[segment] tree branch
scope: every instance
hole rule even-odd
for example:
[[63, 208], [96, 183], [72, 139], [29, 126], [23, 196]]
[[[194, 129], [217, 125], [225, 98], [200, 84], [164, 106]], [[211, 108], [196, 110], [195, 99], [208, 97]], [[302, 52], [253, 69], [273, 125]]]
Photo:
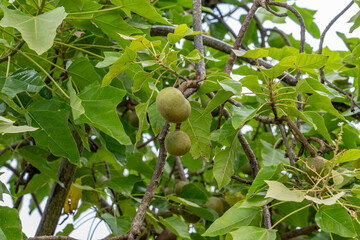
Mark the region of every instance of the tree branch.
[[[201, 4], [201, 0], [193, 0], [193, 27], [194, 31], [202, 32]], [[195, 62], [197, 80], [203, 80], [205, 75], [206, 70], [205, 69], [205, 63], [203, 58], [202, 60], [196, 63]], [[202, 34], [200, 34], [194, 36], [194, 48], [198, 50], [200, 52], [201, 56], [204, 56], [204, 50], [203, 45]]]
[[293, 230], [285, 233], [280, 236], [281, 238], [281, 240], [285, 240], [294, 238], [294, 237], [303, 235], [307, 235], [312, 232], [318, 230], [319, 228], [317, 224], [313, 224], [308, 226], [307, 226], [300, 229]]
[[254, 181], [243, 179], [235, 175], [232, 175], [231, 178], [242, 183], [246, 184], [250, 184], [250, 186], [253, 182]]
[[3, 61], [8, 61], [9, 57], [11, 57], [15, 55], [21, 48], [25, 42], [22, 40], [21, 40], [16, 47], [15, 47], [5, 56], [0, 58], [0, 63], [5, 62]]
[[154, 195], [155, 191], [158, 186], [160, 182], [164, 167], [166, 159], [167, 153], [165, 149], [165, 144], [164, 142], [170, 125], [169, 122], [166, 122], [163, 128], [158, 137], [159, 149], [159, 154], [156, 167], [151, 180], [139, 206], [135, 217], [134, 217], [131, 228], [129, 232], [128, 239], [133, 240], [140, 234], [140, 229], [144, 220], [146, 212], [149, 206], [150, 202]]
[[[247, 29], [253, 17], [259, 6], [258, 1], [254, 1], [254, 2], [247, 15], [241, 27], [232, 49], [236, 49], [236, 50], [240, 48], [242, 41], [245, 35]], [[232, 50], [230, 53], [230, 56], [225, 66], [224, 72], [228, 74], [232, 73], [231, 72], [236, 59], [236, 56], [234, 52]]]

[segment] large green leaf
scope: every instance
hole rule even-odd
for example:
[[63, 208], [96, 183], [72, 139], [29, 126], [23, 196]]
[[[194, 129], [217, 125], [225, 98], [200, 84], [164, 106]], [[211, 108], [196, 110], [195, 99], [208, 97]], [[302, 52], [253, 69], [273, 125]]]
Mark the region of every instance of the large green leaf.
[[26, 91], [33, 93], [37, 92], [42, 89], [41, 88], [45, 86], [44, 82], [41, 80], [41, 76], [34, 70], [29, 68], [25, 68], [17, 71], [7, 78], [0, 72], [0, 90], [10, 98], [14, 98], [18, 93]]
[[315, 93], [308, 97], [308, 98], [306, 102], [311, 105], [319, 109], [324, 110], [329, 113], [345, 121], [345, 119], [333, 106], [331, 101], [329, 97], [322, 95], [318, 93]]
[[358, 160], [360, 157], [360, 149], [349, 149], [339, 156], [338, 157], [335, 162], [335, 164], [347, 162], [352, 161]]
[[96, 25], [108, 36], [117, 41], [119, 44], [125, 41], [123, 38], [122, 39], [118, 33], [131, 36], [129, 35], [136, 33], [140, 33], [142, 32], [138, 29], [129, 25], [128, 23], [123, 20], [122, 11], [120, 10], [116, 10], [118, 11], [102, 12], [95, 14], [93, 20]]
[[35, 102], [28, 107], [27, 116], [28, 121], [32, 126], [40, 128], [38, 130], [30, 133], [34, 138], [37, 144], [47, 146], [54, 155], [66, 157], [73, 163], [77, 163], [79, 160], [79, 155], [77, 146], [68, 126], [68, 120], [70, 109], [66, 103], [55, 100], [45, 100], [41, 101]]
[[323, 136], [328, 142], [332, 142], [330, 135], [327, 128], [326, 127], [324, 119], [320, 114], [316, 112], [307, 111], [303, 113], [305, 114], [305, 115], [311, 118], [312, 122], [316, 127], [317, 132]]
[[230, 232], [226, 238], [226, 240], [244, 240], [242, 239], [251, 240], [275, 240], [276, 238], [276, 230], [268, 230], [268, 229], [251, 226], [243, 226], [238, 229], [238, 230], [231, 232]]
[[290, 163], [289, 162], [289, 160], [284, 157], [285, 155], [285, 151], [281, 149], [275, 149], [273, 145], [263, 140], [259, 140], [261, 141], [262, 148], [261, 153], [262, 161], [265, 166], [276, 166], [281, 163], [286, 164]]
[[223, 150], [217, 148], [215, 151], [214, 166], [213, 173], [218, 185], [219, 190], [220, 189], [227, 185], [230, 181], [231, 177], [234, 173], [233, 163], [235, 160], [234, 150], [233, 152], [230, 147]]
[[204, 187], [199, 183], [188, 183], [190, 184], [186, 184], [182, 189], [181, 194], [180, 192], [180, 197], [197, 204], [202, 205], [206, 203], [208, 199], [208, 193]]
[[170, 24], [167, 20], [160, 15], [155, 8], [151, 5], [149, 1], [145, 0], [112, 0], [111, 2], [116, 5], [125, 7], [123, 9], [129, 17], [131, 15], [130, 11], [134, 12], [139, 15], [153, 21], [165, 24]]
[[4, 13], [4, 17], [0, 20], [0, 26], [5, 27], [14, 27], [21, 33], [23, 38], [30, 48], [36, 51], [38, 55], [40, 55], [50, 49], [53, 44], [56, 34], [56, 28], [60, 25], [67, 15], [63, 7], [59, 7], [52, 10], [43, 14], [37, 16], [33, 16], [16, 10], [12, 10], [2, 7]]
[[232, 119], [231, 119], [234, 129], [237, 129], [245, 124], [245, 122], [253, 118], [255, 115], [257, 111], [258, 110], [250, 106], [244, 106], [242, 107], [238, 107], [234, 108]]
[[[0, 206], [0, 228], [2, 231], [3, 235], [5, 235], [7, 240], [19, 240], [23, 239], [21, 222], [19, 218], [19, 214], [17, 210], [16, 209], [3, 206]], [[1, 238], [1, 233], [0, 236]]]
[[68, 87], [70, 94], [70, 103], [72, 110], [74, 119], [76, 124], [80, 124], [87, 123], [99, 129], [108, 135], [116, 139], [121, 144], [128, 145], [132, 144], [125, 131], [116, 111], [116, 107], [122, 100], [126, 93], [125, 91], [111, 86], [100, 88], [97, 84], [85, 89], [82, 93], [77, 95], [72, 87], [71, 82], [69, 82]]
[[72, 63], [68, 69], [68, 72], [71, 77], [71, 78], [75, 85], [80, 91], [84, 89], [87, 86], [95, 82], [99, 83], [102, 81], [101, 80], [99, 76], [90, 62], [87, 58], [78, 58]]
[[198, 102], [191, 101], [191, 112], [190, 116], [187, 120], [183, 122], [181, 126], [181, 130], [186, 132], [190, 138], [191, 142], [191, 148], [190, 152], [194, 159], [197, 159], [201, 157], [204, 157], [209, 160], [211, 148], [210, 137], [210, 126], [212, 117], [210, 112], [206, 114], [203, 109], [200, 107]]
[[174, 216], [165, 219], [161, 217], [159, 218], [160, 222], [164, 225], [179, 237], [183, 239], [190, 239], [189, 230], [188, 232], [188, 227], [185, 223], [185, 222], [180, 219], [179, 217], [174, 215]]
[[166, 121], [165, 120], [161, 115], [159, 111], [158, 111], [156, 107], [156, 103], [153, 103], [153, 104], [149, 106], [149, 109], [148, 114], [151, 126], [152, 129], [155, 135], [158, 135], [161, 131]]
[[211, 99], [209, 103], [207, 105], [204, 112], [203, 113], [200, 117], [201, 119], [206, 115], [210, 113], [221, 104], [223, 103], [230, 98], [233, 94], [232, 92], [223, 90], [221, 90], [217, 92], [213, 99]]
[[244, 208], [239, 205], [241, 204], [236, 204], [227, 211], [211, 225], [210, 226], [203, 235], [204, 236], [216, 236], [225, 234], [232, 230], [237, 228], [241, 226], [246, 226], [250, 224], [250, 223], [260, 211], [260, 207], [254, 207]]
[[353, 220], [345, 208], [338, 204], [334, 204], [329, 206], [325, 205], [320, 208], [315, 217], [315, 221], [322, 230], [326, 232], [331, 232], [339, 235], [343, 237], [348, 237], [352, 238], [357, 236], [355, 228], [353, 224]]

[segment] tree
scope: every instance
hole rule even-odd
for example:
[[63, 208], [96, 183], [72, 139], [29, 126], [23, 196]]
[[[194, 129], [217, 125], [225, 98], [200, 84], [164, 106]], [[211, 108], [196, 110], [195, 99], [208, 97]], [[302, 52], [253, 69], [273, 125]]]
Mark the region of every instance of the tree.
[[[14, 208], [0, 207], [0, 239], [24, 239], [18, 214], [24, 194], [32, 195], [31, 210], [43, 214], [37, 230], [38, 239], [67, 239], [74, 227], [69, 224], [57, 238], [53, 237], [60, 215], [74, 214], [75, 220], [88, 208], [95, 208], [98, 217], [106, 222], [113, 232], [108, 239], [287, 239], [303, 235], [310, 239], [347, 239], [359, 237], [360, 228], [358, 214], [360, 207], [358, 177], [360, 154], [359, 130], [353, 125], [359, 122], [360, 40], [338, 33], [349, 51], [333, 51], [323, 46], [323, 41], [331, 25], [350, 8], [360, 6], [359, 1], [352, 1], [332, 19], [322, 34], [313, 20], [314, 11], [279, 1], [202, 1], [177, 1], [173, 0], [43, 1], [3, 1], [0, 25], [1, 35], [0, 80], [1, 114], [0, 119], [1, 139], [0, 164], [13, 174], [9, 190], [3, 182], [0, 186], [0, 201], [6, 192], [15, 199]], [[191, 116], [180, 123], [168, 123], [156, 102], [159, 91], [168, 87], [178, 88], [191, 105]], [[191, 151], [182, 156], [172, 156], [166, 152], [165, 141], [167, 134], [180, 130], [190, 137]], [[263, 28], [265, 20], [283, 24], [286, 17], [299, 23], [301, 38], [297, 39], [277, 28]], [[225, 20], [240, 8], [248, 12], [240, 16], [241, 28], [237, 35]], [[320, 41], [319, 49], [314, 49], [305, 42], [305, 31]], [[360, 26], [359, 13], [351, 18], [353, 31]], [[38, 203], [48, 197], [45, 209], [41, 209]], [[172, 110], [177, 113], [182, 106], [174, 104]], [[12, 159], [18, 163], [15, 168], [7, 162]], [[169, 93], [162, 102], [174, 98]], [[176, 139], [166, 144], [179, 144]]]

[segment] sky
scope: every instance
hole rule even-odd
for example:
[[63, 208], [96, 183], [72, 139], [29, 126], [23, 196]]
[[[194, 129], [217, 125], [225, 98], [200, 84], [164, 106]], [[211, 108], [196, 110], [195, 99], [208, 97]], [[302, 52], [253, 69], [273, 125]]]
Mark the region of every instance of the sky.
[[[323, 31], [331, 19], [341, 11], [345, 6], [349, 4], [349, 0], [300, 0], [296, 1], [288, 1], [289, 4], [296, 2], [297, 6], [319, 11], [315, 15], [315, 22], [319, 27], [321, 32]], [[324, 46], [328, 46], [332, 50], [348, 50], [340, 38], [336, 35], [336, 31], [340, 31], [350, 37], [360, 37], [360, 28], [349, 34], [349, 30], [352, 25], [351, 23], [347, 23], [351, 17], [359, 11], [359, 7], [355, 4], [332, 26], [325, 38]], [[23, 230], [28, 237], [34, 236], [35, 232], [40, 220], [39, 212], [35, 211], [30, 215], [28, 214], [29, 210], [28, 205], [30, 196], [26, 195], [20, 211], [20, 217], [23, 224]], [[75, 224], [78, 228], [69, 236], [80, 239], [87, 239], [89, 230], [91, 235], [99, 220], [94, 218], [95, 214], [93, 210], [90, 210], [82, 214], [83, 219], [79, 221], [77, 220]], [[278, 27], [287, 33], [293, 33], [294, 38], [299, 39], [300, 33], [300, 26], [291, 20], [287, 20], [286, 24], [277, 25]], [[98, 226], [91, 239], [98, 239], [106, 237], [110, 232], [104, 222], [101, 222]], [[317, 49], [320, 40], [313, 38], [308, 34], [306, 34], [306, 42]], [[7, 206], [12, 207], [13, 203], [9, 195], [5, 194], [3, 203], [0, 200], [0, 206]], [[5, 168], [0, 168], [0, 172], [4, 172], [6, 173], [0, 176], [0, 181], [7, 182], [10, 175]], [[237, 32], [240, 28], [240, 24], [236, 21], [232, 19], [227, 23]], [[68, 223], [74, 223], [71, 216], [67, 221], [57, 228], [57, 231], [61, 230]], [[264, 23], [264, 27], [270, 27], [272, 23], [268, 21]], [[46, 202], [46, 198], [41, 204], [41, 208], [44, 209]], [[61, 216], [60, 221], [64, 220], [64, 216]]]

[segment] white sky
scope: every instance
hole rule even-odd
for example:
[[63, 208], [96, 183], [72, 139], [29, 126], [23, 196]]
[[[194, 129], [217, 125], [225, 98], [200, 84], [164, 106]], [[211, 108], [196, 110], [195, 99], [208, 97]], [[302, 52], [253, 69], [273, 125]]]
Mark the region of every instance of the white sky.
[[[315, 16], [315, 21], [319, 27], [321, 32], [324, 30], [330, 20], [342, 10], [351, 1], [337, 0], [300, 0], [296, 1], [289, 1], [288, 4], [295, 2], [298, 6], [307, 8], [318, 11]], [[349, 30], [352, 24], [347, 23], [352, 16], [360, 10], [356, 3], [333, 25], [333, 26], [326, 35], [324, 46], [328, 46], [333, 50], [346, 50], [346, 47], [341, 39], [336, 35], [336, 31], [344, 33], [350, 37], [360, 37], [360, 28], [349, 34]], [[26, 195], [20, 213], [21, 220], [23, 224], [23, 230], [28, 237], [34, 236], [35, 232], [40, 220], [40, 216], [36, 210], [30, 215], [28, 215], [29, 210], [28, 206], [29, 200], [29, 196]], [[89, 218], [90, 220], [78, 227], [70, 236], [80, 239], [87, 239], [89, 230], [93, 229], [98, 222], [97, 219], [93, 224], [94, 214], [92, 214], [84, 218], [80, 223]], [[289, 19], [287, 24], [278, 25], [278, 27], [287, 33], [293, 33], [294, 38], [299, 39], [300, 26]], [[99, 239], [108, 235], [109, 233], [108, 229], [102, 221], [95, 232], [92, 239]], [[308, 43], [317, 49], [319, 43], [319, 39], [314, 39], [308, 34], [306, 34], [306, 42]], [[4, 195], [4, 202], [0, 202], [0, 205], [12, 207], [14, 203], [8, 195]], [[236, 33], [240, 29], [240, 24], [234, 20], [230, 20], [229, 23], [234, 29]], [[0, 181], [7, 182], [10, 175], [8, 172], [0, 176]], [[58, 227], [57, 231], [66, 226], [66, 223], [72, 223], [72, 219], [70, 217], [62, 226]], [[270, 27], [272, 23], [266, 22], [264, 27]], [[7, 169], [1, 167], [0, 172], [7, 172]], [[45, 203], [45, 199], [41, 204], [43, 210], [46, 202]], [[60, 221], [65, 217], [61, 216]], [[88, 214], [90, 212], [87, 212], [82, 215]]]

